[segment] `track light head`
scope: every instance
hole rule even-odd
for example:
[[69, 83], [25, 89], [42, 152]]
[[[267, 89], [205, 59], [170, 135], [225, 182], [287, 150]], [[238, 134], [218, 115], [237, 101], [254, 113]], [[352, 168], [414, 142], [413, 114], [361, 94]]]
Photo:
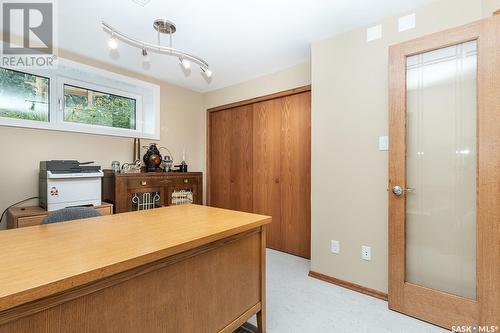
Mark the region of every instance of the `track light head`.
[[109, 39], [108, 44], [109, 48], [112, 50], [116, 50], [118, 46], [118, 43], [115, 37], [113, 36]]
[[189, 60], [181, 58], [179, 58], [180, 62], [184, 69], [188, 70], [190, 68], [191, 64]]
[[202, 71], [205, 75], [207, 78], [211, 78], [211, 77], [213, 73], [209, 68], [200, 67]]
[[149, 62], [149, 55], [146, 49], [144, 47], [142, 50], [143, 62]]

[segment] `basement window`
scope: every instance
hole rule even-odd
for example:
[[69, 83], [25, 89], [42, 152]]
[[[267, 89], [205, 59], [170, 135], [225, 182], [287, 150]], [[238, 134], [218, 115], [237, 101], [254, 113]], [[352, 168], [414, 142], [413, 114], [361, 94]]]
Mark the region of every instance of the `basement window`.
[[15, 120], [23, 120], [41, 122], [49, 122], [49, 78], [44, 77], [8, 69], [0, 68], [0, 117], [9, 118]]
[[59, 58], [57, 68], [22, 71], [0, 67], [0, 125], [96, 134], [160, 140], [160, 89], [158, 85]]
[[137, 130], [136, 118], [137, 114], [137, 106], [140, 96], [132, 96], [128, 94], [116, 92], [114, 94], [82, 87], [77, 85], [63, 84], [64, 97], [63, 118], [64, 122], [74, 123], [132, 130]]

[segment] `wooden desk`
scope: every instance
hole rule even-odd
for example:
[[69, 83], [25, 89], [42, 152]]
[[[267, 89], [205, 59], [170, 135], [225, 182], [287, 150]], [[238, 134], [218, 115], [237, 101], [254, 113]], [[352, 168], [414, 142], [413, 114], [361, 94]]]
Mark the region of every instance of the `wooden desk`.
[[271, 217], [194, 205], [184, 205], [106, 216], [83, 220], [1, 231], [2, 256], [0, 258], [0, 333], [35, 332], [175, 332], [231, 332], [257, 313], [260, 332], [265, 332], [265, 225], [271, 222]]
[[[38, 206], [32, 206], [28, 207], [12, 207], [7, 210], [7, 229], [28, 227], [38, 225], [40, 225], [45, 217], [48, 215], [48, 211]], [[99, 206], [94, 207], [103, 215], [109, 215], [113, 214], [113, 205], [105, 202], [101, 202], [103, 203]]]

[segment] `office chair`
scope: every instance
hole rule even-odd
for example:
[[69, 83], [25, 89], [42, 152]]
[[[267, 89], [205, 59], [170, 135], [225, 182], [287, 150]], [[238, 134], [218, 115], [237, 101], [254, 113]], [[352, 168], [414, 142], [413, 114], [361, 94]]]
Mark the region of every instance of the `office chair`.
[[71, 208], [66, 208], [51, 212], [42, 222], [42, 224], [48, 224], [81, 219], [96, 217], [101, 216], [101, 213], [92, 207], [73, 207]]

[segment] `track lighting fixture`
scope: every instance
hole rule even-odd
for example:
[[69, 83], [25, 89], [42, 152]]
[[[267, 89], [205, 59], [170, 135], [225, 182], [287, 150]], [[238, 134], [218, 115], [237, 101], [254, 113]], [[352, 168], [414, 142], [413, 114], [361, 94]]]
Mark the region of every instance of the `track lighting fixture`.
[[[209, 64], [203, 59], [172, 47], [172, 39], [173, 35], [176, 31], [176, 27], [174, 23], [164, 19], [158, 19], [153, 22], [153, 26], [157, 33], [157, 37], [158, 43], [156, 44], [145, 42], [128, 36], [118, 31], [103, 21], [102, 24], [104, 30], [112, 35], [108, 43], [109, 48], [113, 50], [117, 49], [118, 45], [118, 40], [114, 37], [116, 36], [123, 42], [142, 50], [143, 59], [144, 63], [149, 61], [149, 56], [148, 52], [153, 52], [165, 55], [176, 56], [181, 63], [184, 69], [189, 69], [192, 63], [199, 65], [203, 74], [209, 78], [212, 76], [212, 72], [209, 68]], [[161, 34], [165, 34], [169, 36], [169, 47], [160, 44], [160, 40]]]

